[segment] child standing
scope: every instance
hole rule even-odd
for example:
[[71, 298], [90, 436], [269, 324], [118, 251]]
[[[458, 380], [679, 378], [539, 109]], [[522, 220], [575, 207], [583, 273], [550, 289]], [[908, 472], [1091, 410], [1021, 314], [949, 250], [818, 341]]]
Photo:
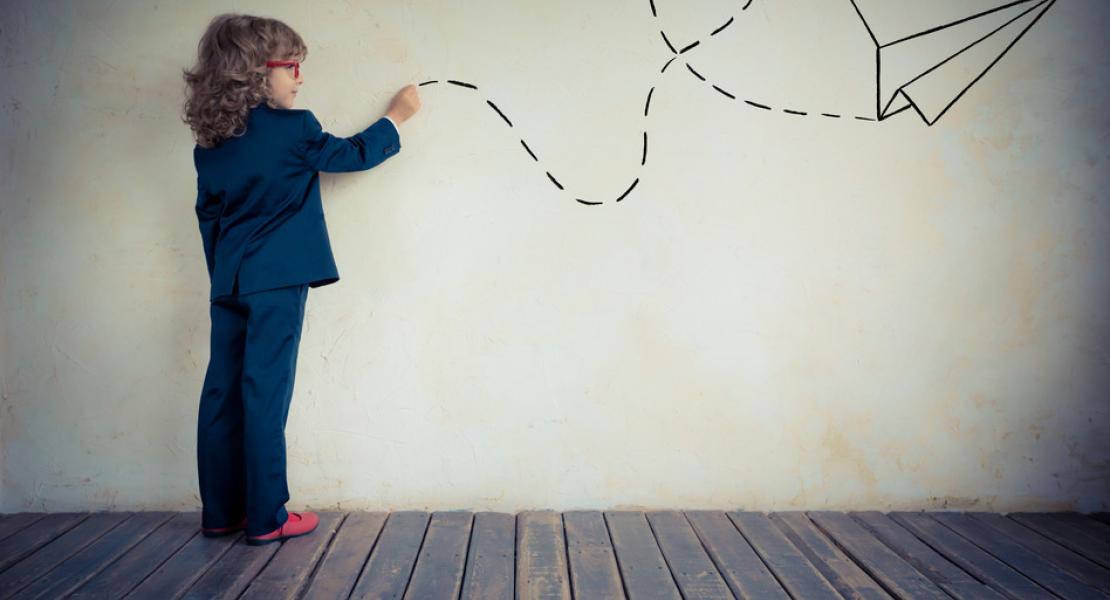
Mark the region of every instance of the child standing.
[[247, 544], [260, 545], [307, 534], [315, 529], [319, 518], [312, 512], [289, 512], [283, 507], [288, 498], [284, 431], [294, 384], [297, 356], [308, 289], [336, 282], [339, 277], [330, 246], [319, 189], [319, 172], [345, 172], [371, 169], [401, 149], [397, 127], [421, 107], [415, 86], [407, 85], [395, 95], [386, 114], [358, 134], [344, 139], [325, 132], [311, 111], [292, 108], [303, 79], [298, 71], [308, 52], [300, 35], [279, 20], [236, 14], [224, 14], [213, 18], [199, 43], [197, 65], [183, 74], [188, 88], [183, 117], [198, 141], [193, 153], [198, 187], [196, 209], [211, 285], [210, 298], [211, 333], [210, 358], [200, 398], [197, 446], [198, 476], [202, 505], [202, 531], [210, 537], [246, 530]]

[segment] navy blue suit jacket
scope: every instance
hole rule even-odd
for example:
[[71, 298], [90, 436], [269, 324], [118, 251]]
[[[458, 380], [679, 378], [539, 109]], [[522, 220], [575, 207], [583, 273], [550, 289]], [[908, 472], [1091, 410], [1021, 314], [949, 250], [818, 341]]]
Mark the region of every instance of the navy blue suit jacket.
[[384, 117], [354, 136], [343, 138], [327, 133], [309, 109], [272, 109], [264, 101], [249, 111], [246, 131], [242, 136], [229, 138], [212, 148], [193, 148], [198, 187], [196, 209], [211, 284], [210, 301], [231, 293], [237, 275], [240, 294], [305, 283], [317, 288], [340, 280], [330, 244], [319, 188], [319, 172], [346, 172], [370, 169], [401, 149], [396, 126]]

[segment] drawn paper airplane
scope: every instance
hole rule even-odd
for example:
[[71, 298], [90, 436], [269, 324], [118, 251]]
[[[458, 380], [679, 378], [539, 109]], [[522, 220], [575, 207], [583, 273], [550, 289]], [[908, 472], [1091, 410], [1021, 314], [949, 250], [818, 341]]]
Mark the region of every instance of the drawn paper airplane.
[[880, 121], [911, 107], [931, 126], [1017, 42], [1056, 0], [965, 0], [961, 2], [892, 2], [888, 0], [851, 0], [875, 45], [876, 69], [876, 116]]

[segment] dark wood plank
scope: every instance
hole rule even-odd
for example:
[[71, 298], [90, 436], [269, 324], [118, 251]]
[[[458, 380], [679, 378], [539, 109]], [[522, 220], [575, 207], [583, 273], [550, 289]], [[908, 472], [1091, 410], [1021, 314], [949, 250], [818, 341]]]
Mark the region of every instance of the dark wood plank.
[[97, 512], [56, 538], [41, 546], [32, 554], [26, 557], [0, 574], [0, 598], [11, 598], [18, 591], [29, 585], [127, 519], [132, 514], [124, 512]]
[[34, 523], [33, 527], [25, 527], [0, 542], [0, 572], [35, 552], [40, 548], [79, 524], [88, 517], [90, 513], [51, 513]]
[[1071, 523], [1055, 518], [1053, 513], [1035, 513], [1021, 512], [1011, 513], [1007, 516], [1032, 529], [1033, 529], [1106, 568], [1110, 568], [1110, 545], [1099, 541]]
[[429, 513], [425, 511], [396, 511], [390, 513], [377, 543], [351, 595], [351, 600], [369, 598], [387, 598], [398, 599], [403, 596], [429, 521]]
[[229, 550], [235, 543], [242, 543], [242, 532], [218, 538], [209, 538], [201, 535], [198, 528], [188, 542], [157, 568], [130, 593], [128, 597], [172, 599], [181, 595]]
[[1008, 536], [1037, 555], [1067, 571], [1079, 579], [1110, 594], [1110, 570], [1090, 561], [1013, 520], [996, 513], [970, 512], [971, 517], [998, 532]]
[[1110, 526], [1090, 516], [1076, 512], [1058, 512], [1056, 513], [1050, 513], [1052, 517], [1066, 523], [1073, 525], [1077, 530], [1085, 532], [1088, 536], [1103, 543], [1110, 543]]
[[[321, 513], [321, 528], [309, 536], [260, 547], [246, 546], [240, 534], [215, 539], [199, 536], [200, 513], [16, 513], [0, 516], [0, 590], [0, 597], [19, 599], [68, 597], [247, 598], [450, 598], [503, 600], [533, 598], [710, 598], [789, 598], [837, 597], [836, 589], [847, 598], [937, 597], [941, 590], [956, 598], [1110, 598], [1110, 548], [1105, 535], [1110, 528], [1093, 515], [1074, 513], [896, 513], [827, 511], [762, 513], [706, 511], [608, 511], [527, 511], [516, 515], [500, 513], [437, 512], [406, 511], [398, 513]], [[934, 588], [916, 589], [923, 580]]]
[[45, 517], [47, 513], [21, 512], [23, 513], [13, 513], [4, 515], [2, 520], [0, 520], [0, 542], [13, 534], [31, 525]]
[[624, 594], [614, 552], [605, 521], [601, 511], [568, 511], [563, 513], [572, 590], [574, 598], [609, 599], [624, 599]]
[[734, 595], [742, 600], [789, 600], [789, 596], [767, 567], [725, 514], [723, 511], [703, 511], [687, 511], [686, 516]]
[[409, 585], [403, 597], [410, 600], [433, 599], [456, 600], [460, 594], [473, 516], [471, 512], [446, 511], [433, 513]]
[[515, 548], [516, 522], [515, 515], [506, 513], [479, 512], [475, 516], [461, 600], [513, 600], [515, 592]]
[[172, 517], [174, 513], [166, 512], [138, 512], [91, 544], [72, 555], [47, 574], [42, 571], [33, 583], [12, 596], [12, 600], [28, 600], [36, 598], [61, 598], [89, 580], [98, 572], [137, 544], [154, 530]]
[[349, 514], [341, 524], [332, 543], [328, 549], [310, 583], [304, 598], [306, 600], [345, 599], [349, 596], [361, 571], [376, 543], [388, 516], [387, 512], [354, 512]]
[[1004, 596], [1017, 600], [1028, 599], [1041, 599], [1050, 600], [1056, 597], [1039, 585], [946, 527], [925, 512], [890, 512], [889, 517], [941, 553], [948, 559], [978, 579], [989, 585]]
[[197, 579], [180, 598], [184, 600], [192, 600], [231, 599], [238, 598], [251, 582], [262, 570], [281, 547], [281, 541], [260, 546], [253, 546], [240, 539], [214, 564]]
[[762, 513], [745, 511], [735, 511], [726, 513], [762, 559], [767, 564], [783, 586], [795, 598], [818, 599], [837, 599], [842, 598], [827, 580], [770, 520], [768, 516]]
[[1110, 537], [1106, 533], [1109, 527], [1096, 520], [1074, 512], [1055, 512], [1046, 514], [1047, 517], [1061, 524], [1074, 535], [1103, 548], [1110, 546]]
[[570, 600], [570, 589], [563, 524], [560, 513], [549, 510], [519, 512], [517, 516], [516, 581], [517, 599], [524, 600], [557, 598]]
[[895, 596], [901, 598], [948, 600], [947, 594], [921, 573], [878, 540], [848, 515], [842, 512], [824, 511], [807, 512], [811, 520], [815, 523], [855, 560], [867, 573]]
[[310, 534], [280, 542], [281, 546], [264, 568], [250, 583], [246, 590], [239, 598], [243, 600], [276, 600], [297, 598], [309, 579], [320, 558], [324, 553], [345, 514], [337, 512], [318, 512], [319, 522], [316, 529]]
[[706, 553], [699, 540], [683, 513], [676, 511], [647, 511], [645, 515], [671, 572], [679, 587], [681, 593], [686, 600], [732, 598], [731, 592], [718, 571], [711, 558]]
[[186, 512], [176, 514], [137, 544], [133, 546], [118, 559], [110, 564], [77, 589], [69, 598], [90, 599], [117, 598], [128, 593], [155, 569], [176, 552], [199, 532], [201, 521], [200, 512]]
[[670, 572], [643, 513], [635, 511], [605, 511], [605, 515], [619, 569], [623, 580], [626, 593], [631, 600], [662, 599], [682, 599], [677, 586]]
[[845, 598], [861, 600], [890, 600], [891, 596], [859, 566], [818, 529], [803, 511], [783, 511], [769, 514], [769, 518], [807, 558], [837, 590]]
[[1086, 584], [1005, 535], [999, 535], [997, 531], [975, 520], [963, 513], [942, 512], [930, 515], [936, 520], [1036, 582], [1053, 593], [1065, 598], [1088, 598], [1092, 599], [1107, 598], [1102, 592]]
[[861, 525], [919, 571], [926, 576], [953, 597], [968, 600], [1001, 600], [1005, 597], [990, 587], [985, 585], [955, 565], [889, 517], [877, 511], [863, 511], [850, 513]]

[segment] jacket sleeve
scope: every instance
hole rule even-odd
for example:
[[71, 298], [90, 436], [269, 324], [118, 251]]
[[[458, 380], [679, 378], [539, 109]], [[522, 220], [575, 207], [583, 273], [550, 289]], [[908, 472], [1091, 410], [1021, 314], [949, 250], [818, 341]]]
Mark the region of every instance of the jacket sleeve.
[[218, 196], [210, 195], [203, 186], [198, 174], [197, 185], [197, 198], [195, 211], [197, 216], [204, 249], [208, 272], [210, 280], [215, 266], [215, 246], [220, 232], [219, 223], [220, 202]]
[[400, 149], [399, 135], [396, 127], [384, 116], [356, 135], [345, 138], [335, 136], [323, 130], [321, 125], [311, 111], [305, 110], [302, 135], [298, 150], [308, 168], [316, 171], [331, 172], [345, 172], [367, 170], [381, 163]]

